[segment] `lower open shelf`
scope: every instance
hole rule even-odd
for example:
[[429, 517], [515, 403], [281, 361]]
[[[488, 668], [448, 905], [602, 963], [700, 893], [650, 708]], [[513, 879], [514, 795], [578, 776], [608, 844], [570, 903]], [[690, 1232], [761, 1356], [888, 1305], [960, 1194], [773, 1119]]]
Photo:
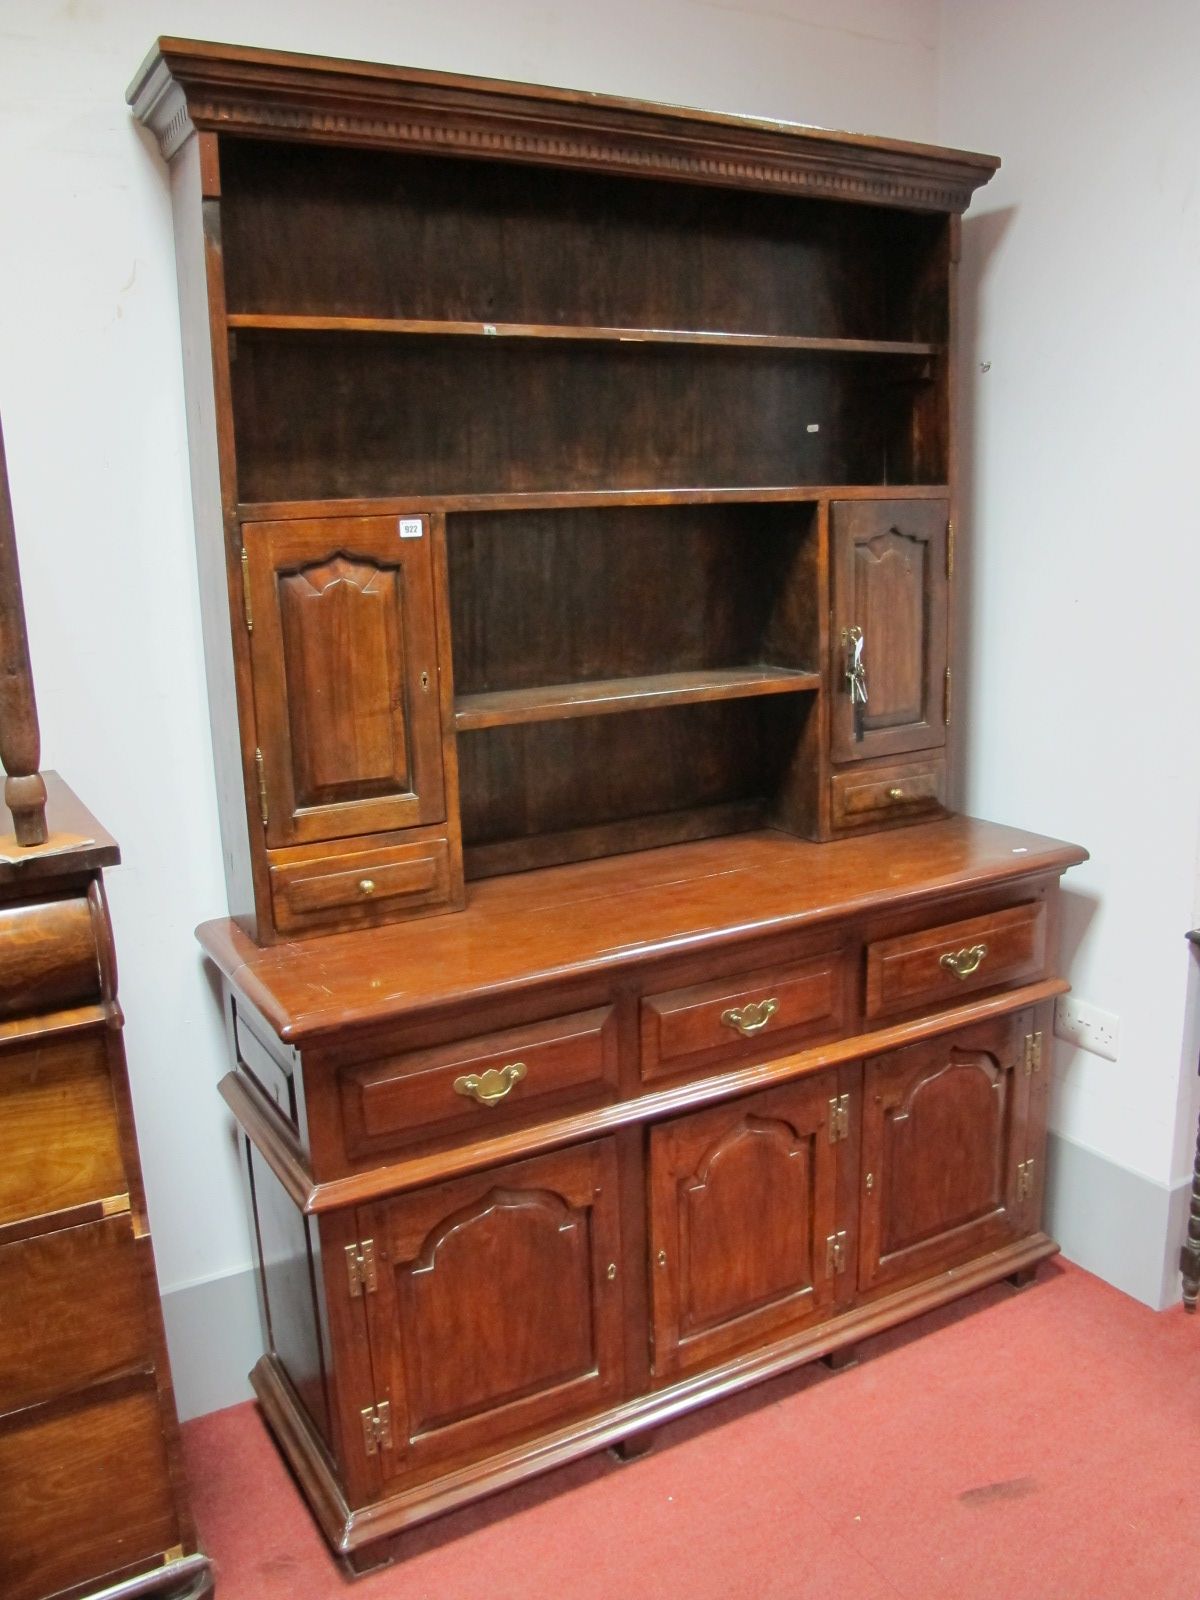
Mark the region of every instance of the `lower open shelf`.
[[815, 671], [758, 664], [702, 670], [668, 672], [462, 695], [456, 700], [455, 723], [459, 731], [704, 702], [818, 690], [821, 676]]

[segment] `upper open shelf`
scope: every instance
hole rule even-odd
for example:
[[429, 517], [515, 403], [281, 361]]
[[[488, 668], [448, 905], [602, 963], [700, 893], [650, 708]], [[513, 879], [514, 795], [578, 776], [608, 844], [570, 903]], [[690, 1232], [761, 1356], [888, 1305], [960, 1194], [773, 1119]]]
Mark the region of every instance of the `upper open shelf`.
[[656, 333], [667, 342], [708, 342], [711, 334], [773, 348], [927, 352], [948, 339], [948, 220], [936, 214], [536, 165], [221, 137], [221, 240], [231, 326], [483, 334], [488, 327], [522, 330], [519, 337], [613, 339]]
[[926, 341], [841, 338], [693, 329], [616, 327], [539, 323], [496, 323], [485, 321], [284, 314], [241, 311], [227, 316], [230, 329], [256, 329], [277, 332], [326, 332], [495, 338], [506, 339], [697, 345], [853, 355], [925, 356], [940, 353], [942, 345]]

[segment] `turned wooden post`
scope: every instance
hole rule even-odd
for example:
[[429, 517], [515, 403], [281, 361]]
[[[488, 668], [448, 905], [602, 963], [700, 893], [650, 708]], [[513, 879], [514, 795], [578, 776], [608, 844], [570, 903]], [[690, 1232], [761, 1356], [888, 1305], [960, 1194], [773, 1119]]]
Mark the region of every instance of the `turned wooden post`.
[[46, 788], [40, 773], [40, 736], [28, 646], [14, 525], [2, 431], [0, 426], [0, 759], [7, 774], [3, 795], [12, 815], [17, 843], [28, 848], [46, 842]]
[[[1187, 1237], [1180, 1254], [1180, 1269], [1183, 1281], [1182, 1290], [1184, 1309], [1190, 1313], [1195, 1313], [1200, 1289], [1200, 1129], [1198, 1131]], [[1191, 931], [1186, 937], [1195, 945], [1200, 946], [1200, 929]]]

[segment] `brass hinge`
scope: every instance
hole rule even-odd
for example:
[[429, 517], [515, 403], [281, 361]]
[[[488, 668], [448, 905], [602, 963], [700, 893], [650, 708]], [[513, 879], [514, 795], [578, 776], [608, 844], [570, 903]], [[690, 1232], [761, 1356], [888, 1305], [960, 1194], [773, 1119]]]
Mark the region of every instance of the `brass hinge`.
[[1033, 1190], [1034, 1171], [1035, 1163], [1032, 1158], [1019, 1164], [1017, 1170], [1017, 1185], [1016, 1198], [1018, 1202], [1023, 1202], [1029, 1198]]
[[374, 1243], [371, 1238], [358, 1243], [345, 1246], [350, 1298], [360, 1298], [364, 1293], [369, 1294], [376, 1292], [378, 1283]]
[[241, 551], [241, 559], [244, 612], [246, 628], [248, 633], [253, 633], [253, 620], [250, 587], [249, 556], [244, 544]]
[[1039, 1030], [1024, 1037], [1024, 1068], [1026, 1076], [1030, 1076], [1039, 1071], [1042, 1063], [1042, 1032]]
[[850, 1097], [848, 1093], [843, 1095], [831, 1097], [829, 1101], [829, 1140], [831, 1144], [847, 1139], [849, 1135], [849, 1111]]
[[361, 1413], [363, 1427], [365, 1453], [369, 1456], [378, 1455], [382, 1450], [391, 1451], [393, 1444], [390, 1405], [389, 1401], [382, 1401], [373, 1406], [362, 1408]]
[[841, 1273], [846, 1268], [846, 1230], [827, 1236], [826, 1275], [831, 1277]]
[[951, 723], [952, 705], [952, 671], [948, 665], [945, 670], [944, 683], [944, 722], [948, 727]]
[[255, 755], [261, 819], [263, 826], [267, 826], [269, 818], [269, 807], [263, 755], [261, 748], [256, 748]]
[[955, 559], [955, 525], [952, 519], [947, 521], [946, 562], [946, 575], [948, 579], [953, 576]]

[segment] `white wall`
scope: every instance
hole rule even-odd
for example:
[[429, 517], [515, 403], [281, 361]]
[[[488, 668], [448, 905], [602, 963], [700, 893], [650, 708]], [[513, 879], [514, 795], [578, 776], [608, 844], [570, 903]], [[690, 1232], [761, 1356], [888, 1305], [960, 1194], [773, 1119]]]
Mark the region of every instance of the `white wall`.
[[[1198, 906], [1200, 504], [1194, 490], [1200, 398], [1200, 7], [1192, 0], [945, 0], [942, 10], [939, 138], [1000, 153], [1005, 164], [964, 221], [966, 457], [974, 463], [964, 502], [972, 597], [962, 669], [971, 737], [966, 770], [968, 808], [1085, 843], [1093, 860], [1069, 876], [1066, 954], [1077, 993], [1121, 1017], [1117, 1064], [1058, 1045], [1051, 1126], [1070, 1143], [1169, 1192], [1190, 1173], [1197, 1040], [1194, 966], [1182, 941]], [[1070, 1224], [1072, 1254], [1102, 1271], [1109, 1240], [1083, 1213]], [[1144, 1230], [1146, 1283], [1171, 1256], [1175, 1221]], [[1131, 1261], [1123, 1287], [1144, 1292]]]
[[[218, 1016], [191, 934], [194, 925], [225, 910], [194, 571], [176, 293], [166, 175], [149, 138], [133, 128], [122, 96], [157, 31], [529, 79], [928, 140], [936, 135], [936, 0], [609, 0], [609, 4], [370, 0], [335, 5], [291, 0], [73, 0], [64, 6], [0, 0], [0, 215], [0, 392], [47, 766], [57, 766], [122, 842], [126, 861], [110, 878], [133, 1087], [162, 1285], [173, 1294], [177, 1384], [185, 1411], [218, 1401], [196, 1355], [179, 1343], [207, 1301], [186, 1285], [239, 1273], [251, 1259], [232, 1137], [214, 1085], [226, 1066]], [[219, 1312], [210, 1351], [220, 1354], [226, 1313]], [[219, 1283], [210, 1303], [231, 1304]]]

